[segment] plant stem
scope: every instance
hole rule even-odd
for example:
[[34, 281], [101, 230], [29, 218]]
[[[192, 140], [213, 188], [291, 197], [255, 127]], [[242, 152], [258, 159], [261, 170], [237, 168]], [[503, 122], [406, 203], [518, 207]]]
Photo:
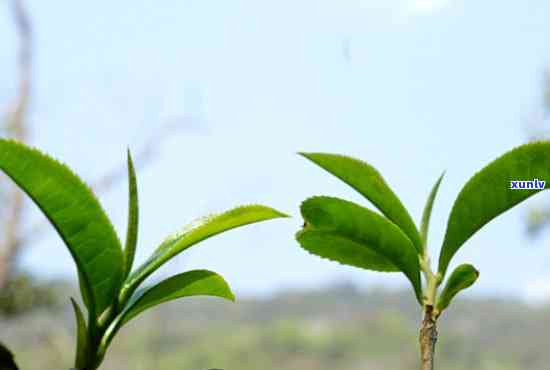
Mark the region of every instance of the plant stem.
[[421, 365], [420, 370], [434, 370], [434, 357], [436, 344], [438, 335], [436, 321], [437, 320], [433, 311], [433, 306], [426, 304], [425, 309], [424, 318], [421, 325], [419, 338], [421, 357]]
[[437, 322], [438, 312], [433, 308], [436, 304], [438, 287], [442, 280], [441, 273], [434, 274], [431, 268], [430, 258], [427, 247], [424, 243], [424, 252], [419, 261], [421, 269], [424, 275], [426, 282], [426, 287], [423, 299], [424, 317], [421, 324], [419, 339], [420, 344], [421, 364], [420, 370], [434, 370], [434, 362], [435, 348], [438, 336], [437, 327]]

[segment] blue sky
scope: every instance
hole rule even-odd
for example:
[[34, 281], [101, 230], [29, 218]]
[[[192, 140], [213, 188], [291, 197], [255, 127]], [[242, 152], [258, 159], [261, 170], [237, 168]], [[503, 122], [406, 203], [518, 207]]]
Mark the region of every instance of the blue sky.
[[[448, 170], [433, 214], [431, 243], [432, 253], [437, 255], [450, 207], [461, 186], [473, 173], [495, 157], [526, 140], [525, 122], [539, 106], [543, 69], [550, 64], [550, 4], [546, 1], [515, 2], [431, 0], [253, 1], [135, 1], [51, 2], [29, 1], [36, 32], [35, 86], [31, 116], [34, 144], [68, 163], [89, 182], [123, 161], [127, 145], [137, 150], [160, 125], [176, 121], [182, 129], [160, 144], [158, 161], [138, 173], [142, 212], [138, 260], [144, 259], [162, 239], [196, 217], [244, 203], [266, 203], [293, 215], [292, 219], [254, 225], [209, 240], [176, 259], [162, 275], [190, 268], [208, 268], [223, 274], [240, 295], [265, 294], [288, 287], [315, 287], [346, 279], [368, 286], [406, 287], [406, 279], [399, 275], [366, 272], [321, 260], [302, 251], [292, 237], [301, 224], [298, 203], [310, 195], [329, 194], [367, 203], [345, 185], [296, 155], [296, 151], [322, 151], [354, 155], [377, 166], [417, 220], [429, 189], [442, 170]], [[466, 244], [453, 263], [471, 262], [481, 270], [481, 278], [469, 294], [510, 294], [536, 299], [550, 284], [550, 238], [546, 236], [533, 242], [525, 237], [523, 220], [528, 206], [546, 200], [543, 193], [489, 225]], [[52, 230], [23, 257], [22, 265], [46, 276], [75, 276], [70, 257]], [[15, 37], [5, 2], [0, 8], [0, 101], [4, 107], [14, 93]], [[126, 188], [124, 183], [100, 197], [122, 237], [126, 218]], [[42, 217], [34, 208], [28, 218], [38, 221]]]

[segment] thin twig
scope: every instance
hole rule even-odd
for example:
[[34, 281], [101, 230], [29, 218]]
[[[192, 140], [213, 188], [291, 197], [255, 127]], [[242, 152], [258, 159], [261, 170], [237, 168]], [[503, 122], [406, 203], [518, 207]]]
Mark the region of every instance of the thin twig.
[[[8, 119], [8, 129], [17, 140], [21, 141], [25, 141], [27, 137], [26, 117], [31, 90], [32, 58], [32, 30], [30, 20], [22, 0], [13, 0], [12, 6], [15, 24], [19, 40], [18, 65], [18, 92]], [[7, 212], [7, 219], [4, 230], [5, 236], [0, 257], [0, 289], [4, 286], [10, 273], [14, 260], [17, 255], [21, 245], [18, 240], [18, 237], [22, 222], [23, 205], [23, 195], [21, 191], [14, 186], [9, 197], [10, 202]]]

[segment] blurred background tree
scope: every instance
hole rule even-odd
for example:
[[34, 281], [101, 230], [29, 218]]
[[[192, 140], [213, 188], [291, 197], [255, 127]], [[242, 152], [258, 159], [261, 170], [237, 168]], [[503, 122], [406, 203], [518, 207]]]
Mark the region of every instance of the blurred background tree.
[[6, 317], [13, 317], [37, 309], [41, 309], [52, 310], [59, 309], [61, 305], [66, 304], [66, 292], [71, 290], [72, 286], [64, 280], [56, 280], [46, 281], [36, 278], [27, 272], [21, 271], [16, 271], [10, 278], [7, 283], [0, 292], [0, 313]]
[[[334, 369], [343, 370], [404, 370], [417, 368], [417, 349], [411, 345], [417, 338], [418, 318], [414, 310], [416, 304], [408, 292], [389, 292], [386, 288], [363, 290], [342, 282], [322, 289], [296, 291], [263, 298], [240, 299], [238, 305], [208, 298], [197, 298], [182, 304], [170, 304], [151, 311], [138, 319], [113, 343], [114, 347], [102, 369], [107, 370], [129, 369], [140, 370], [206, 369], [211, 368], [249, 370], [299, 369], [304, 370]], [[547, 329], [550, 324], [550, 308], [536, 308], [511, 299], [478, 298], [461, 300], [452, 309], [452, 315], [442, 315], [441, 328], [445, 333], [439, 354], [438, 370], [544, 370], [548, 369]], [[5, 321], [0, 317], [3, 340], [17, 350], [21, 368], [26, 370], [63, 369], [71, 360], [72, 352], [65, 350], [72, 345], [72, 313], [66, 308], [53, 311], [34, 311], [25, 315], [25, 325], [16, 320]]]

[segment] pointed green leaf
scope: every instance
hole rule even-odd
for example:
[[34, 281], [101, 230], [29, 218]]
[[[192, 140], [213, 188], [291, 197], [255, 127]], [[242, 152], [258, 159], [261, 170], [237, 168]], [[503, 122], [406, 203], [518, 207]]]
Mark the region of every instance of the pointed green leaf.
[[12, 353], [0, 342], [0, 370], [18, 370], [18, 368], [14, 360], [14, 357]]
[[419, 234], [414, 222], [408, 212], [399, 199], [393, 192], [379, 172], [372, 166], [362, 161], [342, 155], [322, 153], [299, 153], [303, 156], [343, 181], [353, 188], [365, 197], [385, 215], [388, 219], [401, 228], [411, 241], [418, 252], [422, 252], [422, 245]]
[[119, 315], [116, 318], [107, 329], [98, 348], [98, 357], [102, 358], [113, 339], [123, 325], [144, 311], [165, 302], [189, 296], [212, 296], [219, 297], [234, 301], [234, 296], [225, 280], [219, 275], [213, 272], [205, 270], [194, 270], [173, 276], [165, 280], [150, 288], [141, 288], [132, 296], [123, 312]]
[[461, 291], [473, 285], [479, 276], [479, 272], [470, 264], [464, 264], [457, 267], [449, 277], [445, 287], [438, 299], [436, 307], [439, 314], [440, 313], [447, 308], [454, 297]]
[[219, 275], [214, 272], [206, 270], [194, 270], [173, 276], [161, 282], [144, 292], [129, 308], [125, 313], [121, 325], [127, 322], [142, 312], [159, 304], [180, 298], [191, 296], [212, 296], [224, 298], [232, 301], [236, 300], [234, 296], [225, 280]]
[[440, 185], [445, 173], [443, 172], [438, 179], [434, 185], [428, 197], [423, 213], [422, 217], [420, 233], [423, 247], [424, 251], [427, 247], [428, 233], [431, 214], [435, 198], [437, 194]]
[[236, 208], [221, 214], [211, 216], [200, 219], [189, 225], [181, 231], [171, 236], [162, 243], [148, 260], [144, 263], [135, 271], [131, 273], [123, 287], [121, 295], [121, 299], [123, 303], [142, 281], [167, 261], [188, 248], [210, 237], [238, 227], [262, 221], [288, 216], [274, 209], [265, 206], [257, 205], [249, 205]]
[[309, 252], [318, 256], [344, 264], [369, 270], [384, 272], [398, 272], [401, 270], [385, 257], [369, 247], [348, 237], [342, 235], [336, 231], [325, 231], [307, 227], [299, 232], [296, 237], [301, 246]]
[[122, 250], [114, 229], [98, 201], [88, 187], [64, 165], [37, 151], [14, 141], [0, 139], [0, 167], [21, 189], [25, 191], [40, 208], [55, 228], [67, 246], [82, 276], [85, 293], [91, 301], [92, 311], [98, 315], [109, 306], [121, 283], [122, 271]]
[[449, 218], [439, 261], [439, 272], [444, 275], [453, 256], [467, 240], [486, 224], [499, 215], [543, 189], [511, 189], [511, 181], [531, 181], [535, 180], [544, 182], [543, 187], [550, 183], [550, 142], [546, 141], [523, 145], [508, 152], [492, 162], [473, 176], [465, 185], [460, 192], [454, 204]]
[[421, 285], [418, 255], [410, 240], [399, 227], [379, 214], [354, 203], [337, 198], [329, 197], [312, 197], [302, 203], [301, 212], [305, 222], [305, 226], [303, 230], [297, 233], [296, 238], [303, 248], [313, 254], [349, 265], [366, 269], [381, 271], [402, 271], [408, 278], [412, 284], [417, 298], [421, 301]]
[[79, 306], [74, 299], [71, 298], [71, 302], [74, 310], [75, 315], [77, 332], [76, 339], [76, 344], [75, 369], [85, 369], [86, 366], [88, 366], [89, 346], [89, 340], [88, 333], [85, 320], [82, 312]]
[[128, 149], [128, 172], [129, 192], [128, 221], [126, 239], [124, 254], [124, 279], [128, 276], [132, 269], [136, 248], [138, 236], [139, 212], [138, 199], [137, 182], [135, 170], [130, 152]]

